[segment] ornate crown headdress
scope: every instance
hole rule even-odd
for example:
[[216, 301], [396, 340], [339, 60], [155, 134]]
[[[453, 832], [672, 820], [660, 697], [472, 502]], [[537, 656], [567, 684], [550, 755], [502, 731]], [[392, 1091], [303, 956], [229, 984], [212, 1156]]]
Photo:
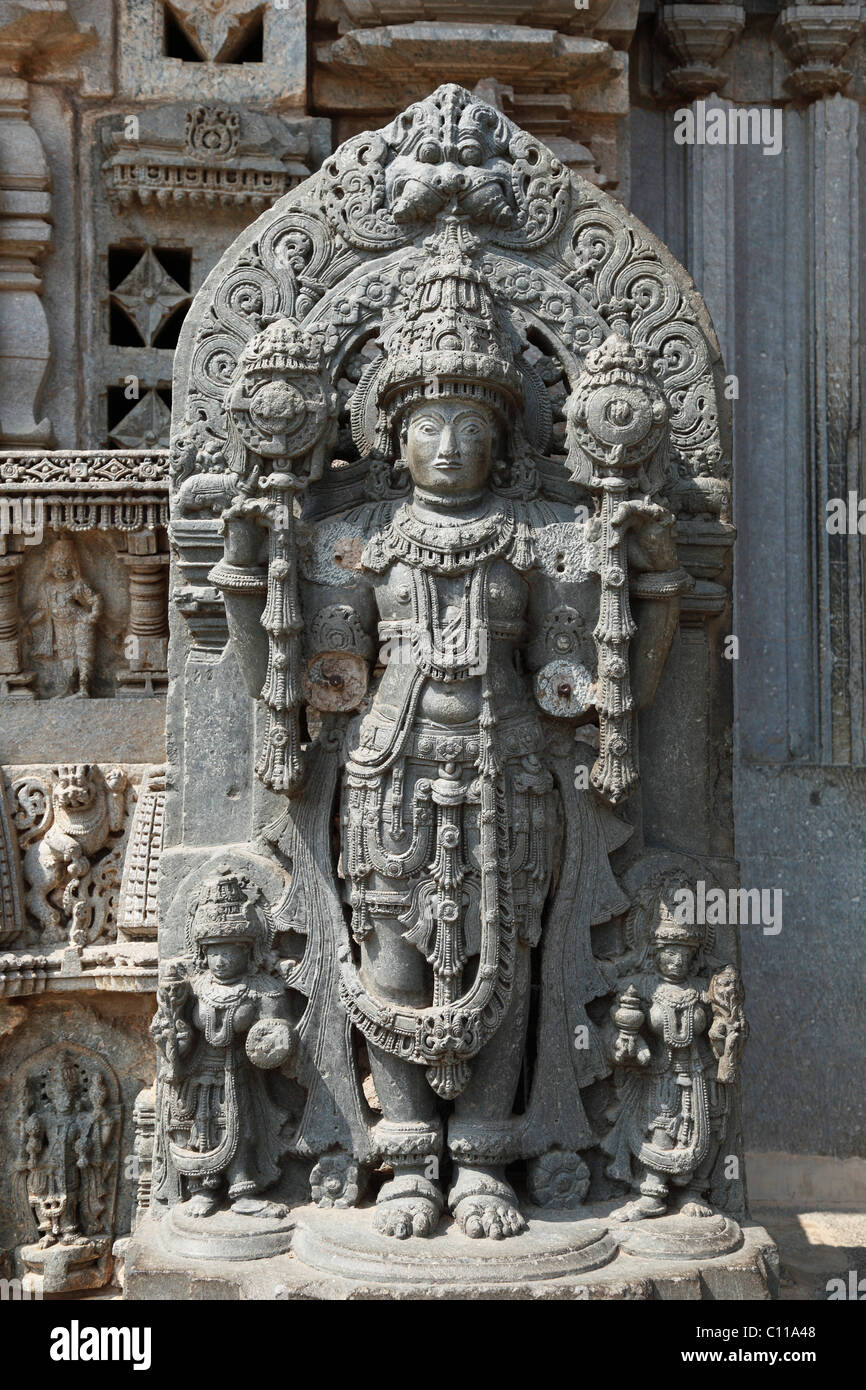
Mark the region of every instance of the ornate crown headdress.
[[698, 949], [704, 944], [703, 933], [699, 927], [678, 922], [665, 902], [661, 901], [659, 905], [659, 916], [652, 934], [652, 942], [655, 947], [661, 947], [665, 945], [675, 945], [688, 946]]
[[368, 403], [373, 392], [378, 410], [377, 445], [386, 449], [389, 433], [410, 405], [422, 400], [458, 396], [490, 406], [507, 423], [522, 408], [524, 400], [524, 376], [514, 359], [513, 330], [497, 306], [493, 289], [483, 271], [474, 264], [470, 255], [475, 243], [457, 217], [447, 219], [443, 233], [426, 243], [431, 252], [407, 300], [398, 304], [385, 316], [381, 337], [385, 361], [371, 365], [357, 386], [352, 409], [353, 434], [360, 449], [370, 446], [367, 437]]
[[62, 557], [73, 567], [77, 569], [79, 565], [77, 553], [73, 542], [67, 537], [62, 537], [53, 543], [49, 552], [50, 563], [54, 564], [58, 557]]
[[246, 877], [224, 867], [204, 880], [200, 888], [191, 901], [187, 925], [187, 943], [191, 954], [197, 954], [202, 946], [221, 941], [244, 942], [259, 948], [264, 946], [264, 931], [262, 917], [254, 901], [254, 894]]
[[643, 960], [657, 948], [666, 944], [686, 945], [711, 953], [715, 943], [715, 930], [713, 925], [678, 921], [675, 909], [679, 893], [685, 889], [693, 892], [693, 886], [688, 875], [679, 869], [673, 868], [649, 874], [637, 887], [625, 921], [625, 945]]

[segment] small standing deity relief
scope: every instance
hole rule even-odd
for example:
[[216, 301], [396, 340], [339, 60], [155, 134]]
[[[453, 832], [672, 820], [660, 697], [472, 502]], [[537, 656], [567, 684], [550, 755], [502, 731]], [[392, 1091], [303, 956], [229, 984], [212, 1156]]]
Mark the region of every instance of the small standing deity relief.
[[610, 1015], [616, 1030], [612, 1058], [616, 1083], [615, 1123], [601, 1145], [611, 1159], [607, 1175], [631, 1184], [637, 1196], [613, 1214], [616, 1221], [629, 1222], [662, 1216], [674, 1209], [685, 1217], [704, 1218], [716, 1214], [707, 1197], [731, 1122], [731, 1087], [738, 1083], [740, 1061], [748, 1033], [740, 973], [730, 963], [712, 976], [705, 959], [712, 946], [705, 927], [680, 924], [670, 910], [666, 894], [661, 898], [641, 969], [624, 981]]
[[[162, 1146], [181, 1181], [184, 1199], [178, 1210], [186, 1217], [209, 1218], [227, 1202], [232, 1212], [244, 1217], [279, 1218], [288, 1214], [285, 1206], [261, 1195], [280, 1177], [281, 1133], [287, 1114], [264, 1075], [287, 1061], [294, 1047], [284, 981], [266, 969], [269, 930], [266, 916], [248, 880], [226, 868], [204, 882], [190, 902], [186, 930], [188, 954], [165, 965], [158, 994], [158, 1008], [150, 1029], [160, 1053], [158, 1113]], [[160, 1197], [160, 1186], [170, 1180], [164, 1161], [154, 1174], [154, 1196]]]
[[27, 1202], [39, 1231], [38, 1248], [44, 1249], [56, 1244], [71, 1245], [112, 1236], [114, 1196], [116, 1187], [120, 1116], [115, 1083], [99, 1065], [65, 1049], [45, 1065], [30, 1073], [25, 1084], [26, 1098], [21, 1111], [17, 1170], [24, 1180]]
[[103, 598], [83, 580], [79, 559], [73, 542], [66, 537], [55, 542], [50, 551], [49, 568], [41, 604], [25, 618], [24, 626], [31, 630], [40, 625], [42, 629], [33, 654], [38, 658], [54, 660], [63, 672], [63, 688], [59, 691], [60, 695], [87, 698], [91, 695], [91, 685], [95, 660], [97, 623], [103, 613]]

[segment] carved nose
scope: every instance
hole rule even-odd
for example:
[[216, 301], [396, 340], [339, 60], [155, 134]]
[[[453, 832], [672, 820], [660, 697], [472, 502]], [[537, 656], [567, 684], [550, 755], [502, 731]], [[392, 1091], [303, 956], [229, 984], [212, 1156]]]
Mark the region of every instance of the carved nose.
[[459, 459], [460, 455], [459, 442], [455, 431], [450, 426], [446, 426], [441, 433], [438, 453], [441, 458], [453, 460]]

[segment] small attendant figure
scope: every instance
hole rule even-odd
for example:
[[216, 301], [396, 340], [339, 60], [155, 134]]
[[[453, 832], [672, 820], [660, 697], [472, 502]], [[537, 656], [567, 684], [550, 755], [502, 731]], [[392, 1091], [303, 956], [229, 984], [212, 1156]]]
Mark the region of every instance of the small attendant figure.
[[293, 1046], [284, 982], [264, 969], [268, 927], [246, 879], [224, 868], [194, 895], [188, 916], [187, 934], [192, 970], [183, 969], [189, 962], [171, 962], [165, 971], [151, 1030], [161, 1053], [160, 1118], [167, 1140], [168, 1155], [188, 1194], [182, 1208], [186, 1215], [205, 1218], [218, 1210], [226, 1197], [233, 1212], [243, 1216], [282, 1217], [287, 1208], [261, 1196], [280, 1176], [281, 1132], [286, 1113], [271, 1096], [265, 1072], [277, 1068], [288, 1059]]
[[602, 1144], [611, 1159], [608, 1175], [633, 1184], [638, 1196], [613, 1214], [618, 1221], [634, 1221], [665, 1214], [670, 1209], [672, 1188], [682, 1191], [676, 1208], [687, 1217], [709, 1217], [714, 1211], [705, 1198], [727, 1126], [729, 1110], [728, 1086], [734, 1081], [747, 1030], [742, 1008], [743, 995], [738, 973], [731, 964], [708, 982], [701, 974], [699, 960], [703, 941], [700, 928], [677, 923], [662, 902], [648, 953], [648, 968], [630, 980], [610, 1012], [617, 1030], [613, 1056], [618, 1088], [615, 1123]]

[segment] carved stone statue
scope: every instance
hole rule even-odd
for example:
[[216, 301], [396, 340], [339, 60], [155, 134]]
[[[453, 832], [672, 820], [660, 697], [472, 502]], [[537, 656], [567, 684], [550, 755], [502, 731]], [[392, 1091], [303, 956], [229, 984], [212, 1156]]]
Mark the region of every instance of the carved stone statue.
[[[392, 1248], [389, 1239], [430, 1238], [450, 1215], [456, 1240], [494, 1260], [492, 1241], [526, 1249], [522, 1234], [544, 1208], [574, 1211], [590, 1195], [612, 1196], [591, 1156], [604, 1134], [603, 1106], [585, 1109], [587, 1087], [603, 1082], [623, 1115], [613, 1137], [619, 1182], [632, 1183], [630, 1136], [649, 1124], [643, 1078], [701, 1113], [700, 1143], [676, 1110], [696, 1212], [745, 1035], [736, 976], [679, 986], [663, 949], [630, 995], [616, 959], [599, 957], [594, 929], [616, 931], [629, 906], [610, 861], [630, 840], [625, 867], [647, 854], [639, 816], [615, 813], [639, 789], [638, 714], [653, 704], [675, 636], [682, 598], [696, 586], [678, 556], [677, 518], [712, 512], [726, 488], [720, 364], [705, 311], [666, 251], [607, 197], [577, 180], [547, 149], [467, 91], [448, 85], [377, 133], [353, 138], [230, 249], [191, 309], [178, 347], [172, 461], [175, 587], [166, 846], [160, 862], [162, 989], [154, 1030], [162, 1055], [152, 1213], [157, 1222], [179, 1203], [211, 1219], [224, 1188], [231, 1203], [300, 1168], [315, 1204], [299, 1225], [300, 1256], [314, 1264], [330, 1240]], [[274, 974], [265, 974], [249, 937], [252, 904], [233, 906], [231, 982], [208, 947], [213, 894], [236, 894], [238, 874], [249, 874], [268, 922]], [[304, 1099], [292, 1117], [267, 1102], [261, 1058], [276, 1056]], [[189, 914], [187, 963], [178, 963], [179, 903], [201, 891], [202, 875], [211, 886]], [[586, 1261], [612, 1258], [608, 1219], [586, 1236]], [[264, 1020], [285, 1039], [269, 1053], [248, 1045]], [[620, 1035], [614, 1056], [598, 1022], [614, 1008]], [[647, 1162], [661, 1204], [664, 1166]], [[245, 1001], [231, 1023], [222, 998]]]
[[188, 957], [165, 967], [151, 1030], [161, 1056], [158, 1104], [172, 1163], [182, 1176], [185, 1192], [184, 1215], [204, 1218], [218, 1210], [226, 1197], [233, 1211], [244, 1216], [282, 1216], [286, 1208], [261, 1196], [279, 1177], [280, 1133], [285, 1117], [270, 1094], [263, 1072], [282, 1065], [293, 1047], [282, 981], [264, 970], [267, 926], [244, 880], [228, 871], [205, 880], [189, 907], [187, 931]]
[[49, 571], [42, 603], [27, 617], [25, 625], [31, 629], [43, 624], [37, 655], [44, 655], [57, 661], [62, 669], [65, 685], [60, 694], [89, 697], [96, 650], [96, 627], [103, 610], [103, 598], [84, 581], [74, 544], [67, 537], [55, 542], [50, 553]]
[[642, 970], [624, 984], [610, 1014], [617, 1029], [613, 1057], [617, 1078], [616, 1119], [602, 1146], [610, 1156], [609, 1176], [632, 1182], [639, 1196], [614, 1213], [616, 1220], [633, 1221], [662, 1215], [669, 1210], [674, 1188], [679, 1212], [690, 1217], [710, 1217], [714, 1210], [707, 1197], [713, 1171], [729, 1126], [729, 1087], [738, 1080], [739, 1062], [749, 1032], [743, 1010], [743, 992], [738, 971], [731, 964], [708, 980], [704, 961], [705, 929], [677, 923], [668, 905], [670, 894], [659, 896], [658, 918], [647, 946]]
[[118, 1165], [119, 1117], [116, 1089], [98, 1064], [63, 1050], [28, 1075], [19, 1128], [18, 1170], [25, 1182], [27, 1200], [39, 1231], [38, 1248], [105, 1241], [110, 1236]]

